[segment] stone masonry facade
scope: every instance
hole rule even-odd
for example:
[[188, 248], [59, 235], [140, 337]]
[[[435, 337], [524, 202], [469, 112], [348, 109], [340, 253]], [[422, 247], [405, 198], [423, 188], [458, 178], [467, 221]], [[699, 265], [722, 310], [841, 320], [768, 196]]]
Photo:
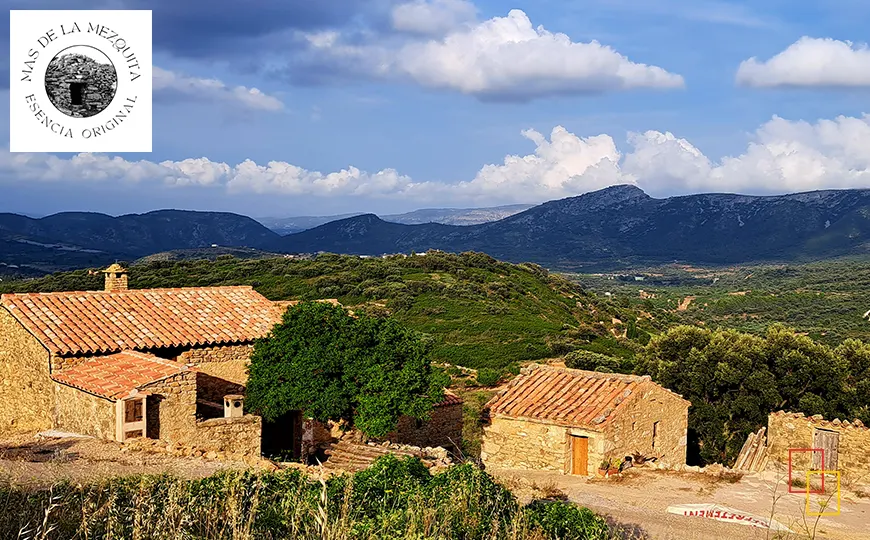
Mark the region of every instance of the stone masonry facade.
[[151, 438], [160, 439], [172, 442], [184, 442], [192, 436], [196, 422], [196, 372], [186, 372], [143, 386], [141, 390], [150, 394], [147, 399], [146, 410], [148, 431], [147, 436]]
[[54, 394], [52, 382], [49, 377], [50, 353], [39, 341], [18, 323], [6, 309], [0, 307], [0, 399], [6, 405], [0, 408], [0, 431], [20, 431], [49, 429], [51, 426]]
[[216, 418], [197, 422], [194, 436], [186, 443], [197, 448], [252, 457], [259, 456], [261, 451], [261, 440], [262, 426], [260, 416], [246, 415], [241, 417], [229, 418]]
[[[783, 468], [788, 466], [789, 449], [812, 448], [814, 441], [814, 432], [819, 429], [839, 433], [839, 443], [837, 467], [841, 472], [843, 481], [859, 484], [870, 484], [870, 429], [857, 420], [851, 422], [838, 420], [827, 421], [819, 415], [808, 417], [800, 413], [775, 412], [769, 415], [767, 435], [769, 457], [768, 468]], [[792, 457], [792, 468], [799, 476], [812, 467], [812, 452], [793, 452]]]
[[[488, 465], [513, 469], [543, 470], [564, 472], [569, 459], [568, 428], [529, 420], [522, 420], [496, 416], [484, 429], [485, 433], [481, 450], [481, 459]], [[597, 443], [590, 442], [590, 454]]]
[[[652, 385], [649, 391], [645, 392], [625, 405], [618, 415], [605, 426], [606, 442], [604, 452], [608, 457], [623, 458], [636, 452], [649, 456], [658, 457], [657, 462], [670, 466], [685, 465], [687, 454], [688, 403], [674, 394]], [[597, 468], [598, 462], [589, 461]]]
[[58, 383], [53, 383], [55, 396], [54, 427], [61, 431], [76, 433], [109, 440], [115, 439], [115, 403], [108, 399], [98, 396]]
[[[230, 345], [192, 348], [183, 352], [176, 358], [178, 362], [195, 366], [198, 372], [197, 379], [198, 399], [215, 404], [221, 404], [225, 395], [238, 394], [244, 394], [248, 376], [247, 371], [253, 349], [253, 344], [242, 344], [240, 345]], [[201, 407], [201, 411], [205, 416], [222, 414], [221, 410], [210, 410], [207, 414]]]

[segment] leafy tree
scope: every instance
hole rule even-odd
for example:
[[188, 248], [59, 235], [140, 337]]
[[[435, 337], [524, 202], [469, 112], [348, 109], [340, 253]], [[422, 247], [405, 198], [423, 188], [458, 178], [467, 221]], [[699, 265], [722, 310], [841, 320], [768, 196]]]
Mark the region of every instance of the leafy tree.
[[447, 377], [432, 371], [428, 355], [432, 344], [390, 318], [377, 318], [362, 314], [351, 316], [343, 307], [317, 302], [304, 302], [290, 308], [269, 336], [256, 342], [250, 363], [246, 405], [267, 420], [274, 420], [291, 411], [300, 410], [308, 417], [321, 421], [344, 420], [372, 437], [381, 437], [394, 430], [399, 417], [403, 415], [425, 420], [434, 405], [443, 398]]
[[690, 433], [696, 440], [700, 461], [728, 463], [735, 458], [749, 433], [766, 424], [769, 412], [784, 410], [824, 415], [828, 418], [856, 416], [866, 412], [868, 399], [860, 394], [865, 376], [856, 377], [854, 371], [870, 365], [870, 348], [859, 342], [851, 342], [833, 350], [781, 325], [772, 325], [762, 338], [732, 330], [711, 330], [688, 326], [677, 326], [653, 338], [637, 359], [637, 371], [651, 375], [656, 381], [691, 401], [689, 424]]

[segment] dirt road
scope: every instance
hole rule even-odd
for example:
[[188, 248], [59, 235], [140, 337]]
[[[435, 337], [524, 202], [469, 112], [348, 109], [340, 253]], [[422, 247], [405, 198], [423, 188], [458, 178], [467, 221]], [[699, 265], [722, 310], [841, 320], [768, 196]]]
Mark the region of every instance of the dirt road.
[[[674, 540], [690, 539], [694, 540], [806, 538], [806, 530], [815, 528], [815, 538], [870, 540], [870, 499], [847, 494], [843, 497], [841, 515], [834, 517], [805, 517], [805, 494], [788, 494], [785, 481], [773, 474], [746, 476], [734, 483], [718, 481], [700, 473], [679, 473], [646, 469], [636, 470], [622, 478], [590, 479], [553, 473], [520, 471], [488, 470], [509, 484], [518, 482], [553, 487], [561, 491], [572, 501], [607, 515], [637, 531], [639, 538]], [[774, 532], [744, 525], [730, 524], [707, 519], [667, 514], [666, 509], [670, 505], [713, 503], [765, 517], [772, 516], [796, 533], [776, 536]]]

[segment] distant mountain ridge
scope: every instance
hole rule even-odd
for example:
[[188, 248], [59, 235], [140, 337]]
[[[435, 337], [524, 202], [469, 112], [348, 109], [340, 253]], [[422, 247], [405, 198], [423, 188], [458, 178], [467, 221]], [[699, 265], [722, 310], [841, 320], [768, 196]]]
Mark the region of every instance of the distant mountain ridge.
[[494, 222], [464, 227], [444, 225], [392, 225], [371, 214], [336, 221], [281, 239], [284, 249], [295, 251], [334, 251], [362, 254], [413, 250], [482, 251], [506, 261], [528, 261], [551, 264], [629, 260], [653, 262], [681, 261], [695, 263], [724, 264], [768, 260], [792, 260], [827, 257], [867, 252], [870, 239], [870, 190], [829, 190], [778, 196], [753, 196], [722, 194], [706, 194], [654, 199], [635, 186], [620, 185], [574, 197], [548, 202]]
[[[528, 209], [535, 205], [525, 204], [515, 204], [502, 206], [478, 208], [439, 208], [421, 209], [405, 213], [380, 216], [384, 221], [403, 224], [413, 224], [436, 223], [452, 225], [472, 225], [495, 221]], [[363, 213], [351, 213], [329, 216], [304, 216], [284, 218], [259, 218], [258, 221], [275, 232], [283, 235], [290, 234], [313, 228], [329, 222], [363, 215]]]
[[[622, 185], [538, 205], [495, 221], [472, 225], [432, 223], [406, 224], [390, 222], [370, 213], [343, 218], [297, 233], [282, 236], [249, 217], [230, 213], [165, 210], [114, 217], [95, 213], [68, 212], [36, 219], [14, 214], [0, 214], [0, 265], [24, 266], [44, 271], [93, 266], [116, 260], [134, 260], [159, 252], [208, 248], [214, 244], [224, 248], [245, 248], [274, 253], [310, 253], [322, 251], [364, 255], [417, 252], [435, 249], [454, 252], [479, 251], [509, 262], [534, 262], [552, 267], [615, 266], [679, 261], [691, 264], [730, 264], [769, 261], [801, 261], [839, 256], [870, 253], [870, 189], [818, 191], [777, 196], [751, 196], [727, 194], [704, 194], [655, 199], [634, 186]], [[415, 219], [429, 219], [418, 212]]]
[[207, 247], [213, 244], [232, 247], [247, 247], [266, 250], [277, 247], [280, 236], [249, 217], [223, 212], [203, 212], [179, 210], [159, 210], [142, 214], [131, 214], [114, 217], [105, 214], [82, 212], [64, 212], [40, 218], [32, 218], [16, 214], [0, 213], [0, 263], [28, 265], [48, 271], [98, 264], [119, 259], [131, 260], [154, 253], [177, 249]]

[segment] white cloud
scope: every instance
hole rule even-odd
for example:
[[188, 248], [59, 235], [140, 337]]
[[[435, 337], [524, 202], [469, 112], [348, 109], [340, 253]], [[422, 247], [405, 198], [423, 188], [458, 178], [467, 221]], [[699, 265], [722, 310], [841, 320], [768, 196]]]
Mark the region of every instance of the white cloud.
[[858, 45], [848, 41], [803, 37], [783, 51], [765, 61], [760, 61], [754, 57], [742, 62], [737, 72], [736, 80], [739, 85], [758, 87], [870, 87], [870, 48], [865, 44]]
[[230, 87], [220, 80], [191, 77], [153, 66], [153, 91], [159, 92], [180, 94], [190, 99], [233, 103], [249, 109], [268, 111], [278, 111], [284, 109], [284, 104], [278, 99], [264, 93], [256, 88], [250, 88], [242, 86]]
[[472, 22], [476, 19], [477, 9], [469, 0], [412, 0], [414, 1], [396, 5], [393, 9], [391, 15], [393, 28], [400, 31], [428, 35], [443, 35], [463, 24]]
[[473, 179], [457, 183], [419, 182], [390, 168], [372, 174], [353, 167], [323, 174], [277, 160], [261, 165], [248, 160], [233, 166], [203, 158], [159, 162], [135, 161], [101, 155], [81, 154], [66, 159], [47, 154], [20, 154], [0, 153], [0, 180], [7, 182], [77, 182], [82, 183], [115, 182], [210, 187], [232, 193], [252, 193], [265, 195], [382, 198], [412, 200], [422, 204], [466, 205], [517, 202], [538, 202], [575, 195], [616, 184], [631, 183], [655, 196], [702, 192], [726, 192], [752, 194], [799, 192], [820, 189], [870, 187], [870, 114], [857, 118], [843, 116], [814, 123], [773, 118], [758, 129], [741, 155], [712, 160], [687, 141], [666, 132], [651, 131], [629, 134], [627, 152], [621, 153], [610, 135], [580, 137], [557, 125], [548, 137], [530, 129], [522, 134], [536, 146], [533, 154], [507, 156], [501, 164], [484, 165]]
[[408, 40], [400, 42], [348, 43], [339, 33], [332, 31], [304, 35], [309, 54], [317, 62], [331, 66], [337, 71], [360, 73], [379, 78], [409, 80], [425, 87], [457, 91], [487, 99], [527, 100], [550, 95], [594, 93], [641, 88], [673, 89], [684, 87], [684, 79], [659, 67], [634, 62], [614, 50], [595, 41], [584, 43], [573, 42], [568, 35], [548, 31], [541, 26], [534, 27], [526, 14], [520, 10], [513, 10], [505, 17], [496, 17], [482, 22], [455, 27], [441, 38]]

